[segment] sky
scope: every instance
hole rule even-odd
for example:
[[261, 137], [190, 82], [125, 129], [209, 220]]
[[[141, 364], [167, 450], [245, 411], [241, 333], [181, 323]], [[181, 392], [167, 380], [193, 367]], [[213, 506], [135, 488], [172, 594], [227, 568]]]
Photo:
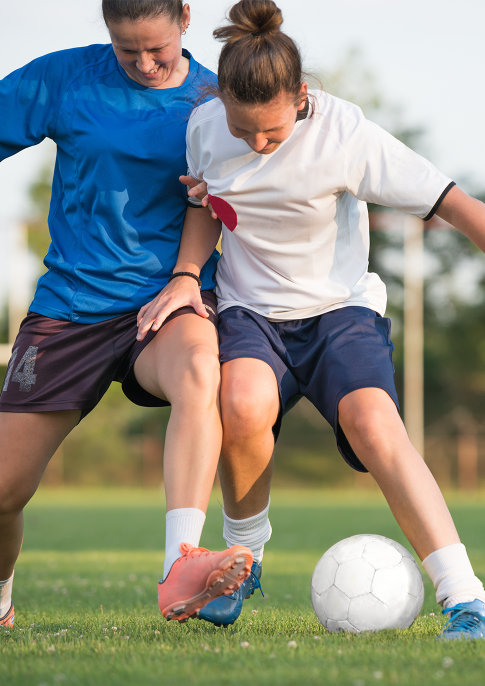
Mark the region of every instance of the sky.
[[[426, 131], [426, 155], [444, 172], [459, 182], [469, 192], [485, 189], [485, 94], [483, 73], [485, 65], [485, 42], [482, 35], [485, 22], [485, 2], [479, 0], [363, 0], [279, 0], [284, 18], [283, 29], [300, 45], [306, 71], [323, 74], [332, 72], [351, 48], [359, 48], [366, 67], [372, 71], [379, 89], [385, 99], [401, 110], [401, 120], [405, 125], [423, 127]], [[0, 78], [38, 56], [60, 49], [108, 41], [109, 37], [102, 19], [99, 0], [25, 0], [15, 3], [3, 1], [0, 7]], [[0, 163], [0, 225], [21, 220], [28, 210], [26, 189], [42, 164], [53, 152], [53, 144], [44, 143]], [[191, 25], [183, 43], [200, 62], [215, 70], [220, 46], [212, 38], [211, 31], [223, 22], [231, 0], [193, 0]]]

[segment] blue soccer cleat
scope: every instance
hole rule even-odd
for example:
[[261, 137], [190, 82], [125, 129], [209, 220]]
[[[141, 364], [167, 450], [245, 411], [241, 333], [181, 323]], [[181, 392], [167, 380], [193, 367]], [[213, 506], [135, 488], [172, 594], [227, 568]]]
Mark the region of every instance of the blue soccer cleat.
[[441, 613], [446, 614], [450, 613], [450, 618], [438, 638], [441, 640], [455, 640], [459, 639], [472, 640], [485, 638], [485, 603], [480, 600], [476, 599], [472, 602], [460, 603], [452, 607], [444, 609]]
[[262, 564], [255, 561], [252, 565], [250, 574], [245, 581], [241, 584], [240, 588], [231, 594], [218, 597], [201, 609], [198, 615], [199, 618], [210, 622], [217, 626], [222, 626], [226, 627], [234, 623], [241, 613], [244, 599], [248, 598], [253, 594], [255, 589], [260, 589], [262, 596], [264, 596], [261, 586], [260, 579], [262, 571]]

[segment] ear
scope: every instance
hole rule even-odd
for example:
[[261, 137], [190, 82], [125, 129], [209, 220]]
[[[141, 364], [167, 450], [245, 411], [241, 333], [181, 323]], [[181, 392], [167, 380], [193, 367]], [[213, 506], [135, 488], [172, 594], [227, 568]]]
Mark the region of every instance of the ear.
[[190, 23], [191, 15], [190, 8], [189, 4], [185, 3], [183, 7], [182, 14], [182, 19], [181, 23], [182, 31], [186, 30], [188, 27]]
[[308, 94], [308, 86], [307, 82], [302, 82], [299, 95], [300, 100], [300, 104], [298, 106], [297, 110], [300, 111], [304, 109], [306, 107]]

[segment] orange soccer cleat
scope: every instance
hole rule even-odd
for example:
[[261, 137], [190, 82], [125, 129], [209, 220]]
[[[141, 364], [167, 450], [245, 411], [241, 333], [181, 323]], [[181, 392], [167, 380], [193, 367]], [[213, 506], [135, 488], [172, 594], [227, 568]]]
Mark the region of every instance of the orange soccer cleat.
[[181, 556], [173, 564], [167, 577], [158, 583], [158, 600], [160, 609], [164, 617], [168, 620], [184, 621], [197, 615], [200, 609], [216, 597], [234, 592], [250, 574], [253, 558], [251, 550], [241, 545], [235, 545], [223, 551], [217, 552], [208, 550], [204, 548], [196, 548], [186, 543], [181, 543], [180, 548]]
[[9, 610], [4, 616], [0, 618], [0, 627], [11, 628], [14, 624], [14, 620], [15, 616], [14, 607], [12, 604]]

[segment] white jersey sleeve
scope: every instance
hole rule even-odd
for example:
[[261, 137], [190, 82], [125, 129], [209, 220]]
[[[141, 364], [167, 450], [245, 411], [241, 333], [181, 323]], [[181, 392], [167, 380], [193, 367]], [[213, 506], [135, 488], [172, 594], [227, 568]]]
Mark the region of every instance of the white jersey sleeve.
[[345, 153], [347, 186], [350, 193], [361, 200], [389, 207], [425, 218], [432, 213], [444, 190], [452, 184], [451, 180], [426, 159], [409, 148], [378, 125], [366, 119], [359, 108], [355, 107], [354, 111], [356, 116], [355, 125], [348, 138]]

